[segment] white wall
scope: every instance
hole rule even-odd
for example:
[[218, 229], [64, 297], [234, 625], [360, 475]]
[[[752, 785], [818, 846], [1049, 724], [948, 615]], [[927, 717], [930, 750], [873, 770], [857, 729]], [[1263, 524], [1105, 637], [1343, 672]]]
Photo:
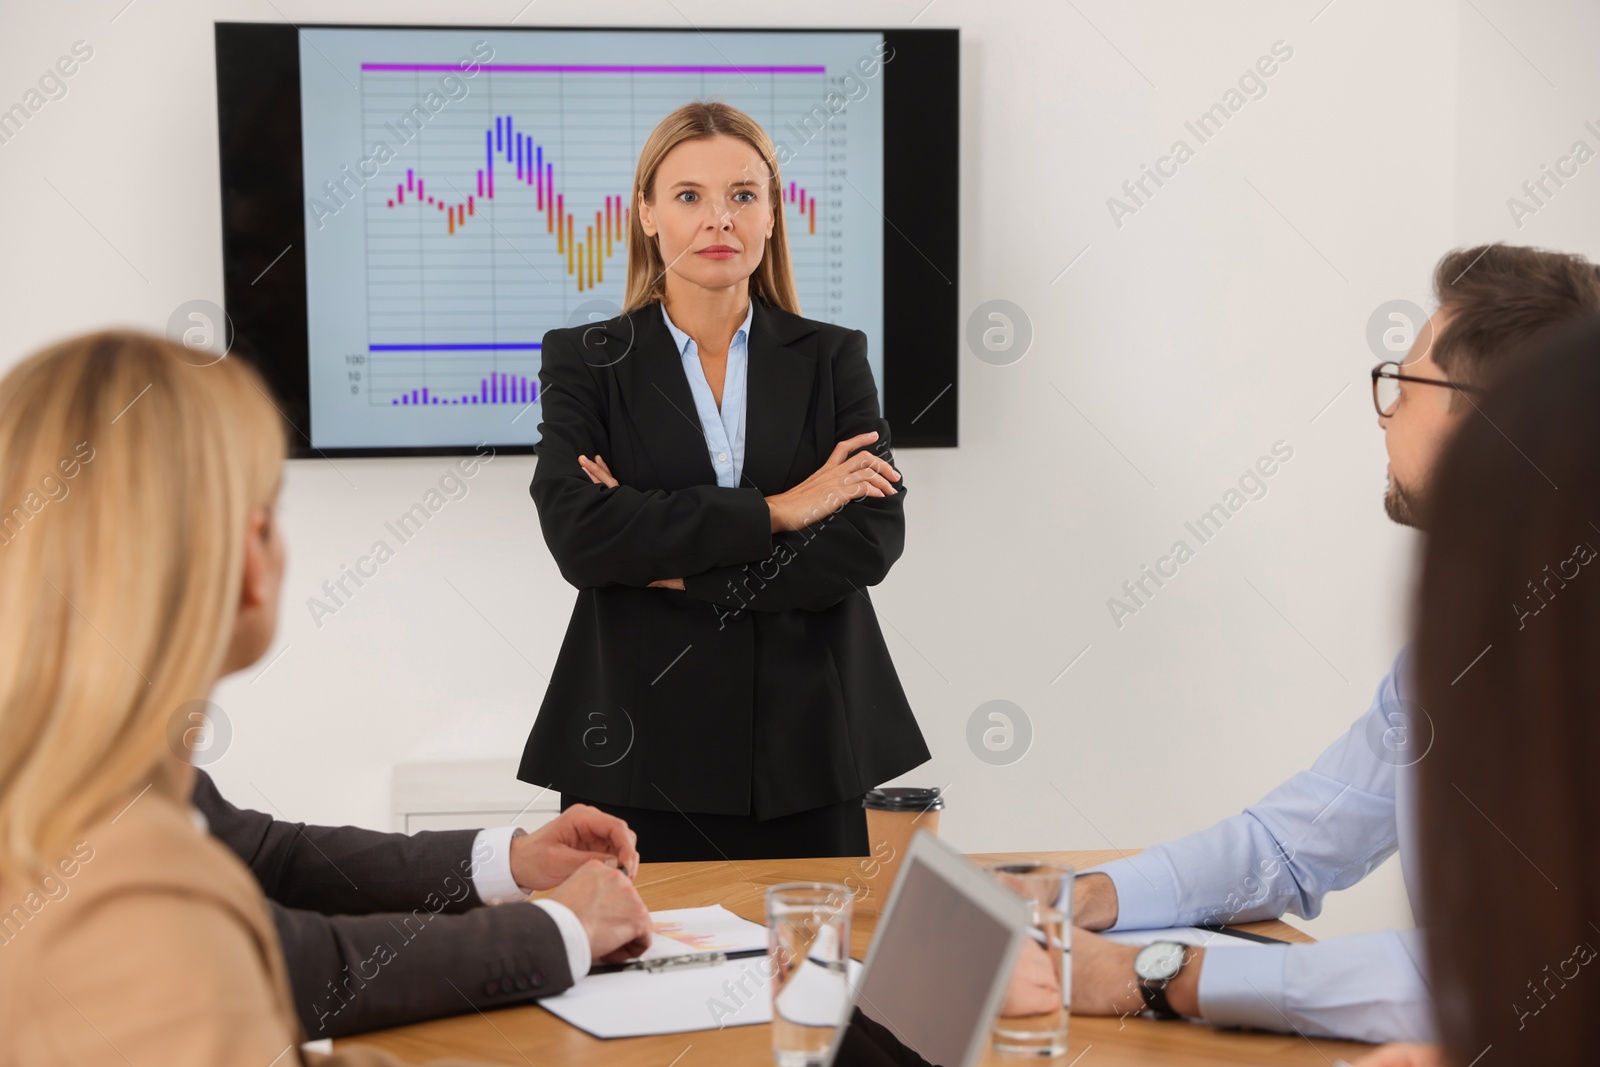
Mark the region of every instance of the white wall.
[[[1383, 517], [1384, 450], [1368, 398], [1366, 318], [1385, 299], [1426, 300], [1432, 262], [1457, 243], [1500, 236], [1595, 252], [1600, 162], [1592, 163], [1521, 233], [1499, 202], [1582, 131], [1595, 25], [1576, 5], [1434, 0], [1401, 6], [1369, 0], [1242, 4], [812, 0], [807, 25], [958, 25], [964, 33], [961, 308], [1004, 297], [1027, 310], [1036, 340], [1019, 364], [997, 368], [963, 355], [961, 448], [899, 453], [911, 491], [906, 555], [874, 595], [886, 636], [935, 758], [905, 780], [949, 789], [944, 834], [966, 850], [1135, 847], [1178, 834], [1235, 811], [1310, 759], [1364, 709], [1403, 636], [1413, 539]], [[283, 503], [291, 550], [280, 638], [270, 668], [224, 682], [215, 695], [236, 730], [231, 749], [212, 770], [233, 800], [301, 819], [387, 826], [389, 769], [400, 760], [517, 754], [541, 699], [573, 598], [546, 554], [526, 489], [535, 461], [501, 456], [319, 630], [304, 602], [439, 478], [446, 459], [293, 462]], [[8, 105], [78, 39], [95, 55], [0, 154], [4, 363], [61, 334], [118, 322], [158, 329], [183, 300], [222, 300], [212, 20], [435, 21], [439, 5], [171, 0], [9, 7], [0, 22], [0, 104]], [[1105, 603], [1279, 439], [1294, 449], [1269, 486], [1119, 630]], [[1116, 226], [1105, 202], [1167, 148], [1261, 56], [1282, 39], [1294, 56], [1142, 209]], [[969, 715], [996, 697], [1017, 702], [1032, 721], [1032, 750], [1009, 768], [980, 762], [965, 740]], [[677, 0], [609, 6], [620, 24], [788, 24], [778, 7]], [[1321, 934], [1411, 921], [1394, 870], [1337, 899], [1310, 928]], [[591, 23], [594, 5], [543, 0], [518, 23]], [[504, 24], [525, 0], [453, 4], [461, 23]], [[1561, 88], [1553, 90], [1484, 18], [1489, 17]]]
[[[1594, 65], [1591, 46], [1600, 36], [1600, 9], [1589, 3], [1544, 3], [1532, 10], [1512, 4], [1463, 10], [1460, 22], [1459, 138], [1457, 145], [1456, 232], [1462, 242], [1501, 240], [1581, 252], [1600, 259], [1600, 70]], [[1548, 177], [1538, 203], [1521, 188], [1525, 182], [1538, 182], [1546, 166], [1552, 172], [1580, 139], [1588, 147], [1588, 162], [1561, 164], [1577, 173], [1558, 186]], [[1517, 198], [1525, 210], [1514, 212], [1508, 201]]]

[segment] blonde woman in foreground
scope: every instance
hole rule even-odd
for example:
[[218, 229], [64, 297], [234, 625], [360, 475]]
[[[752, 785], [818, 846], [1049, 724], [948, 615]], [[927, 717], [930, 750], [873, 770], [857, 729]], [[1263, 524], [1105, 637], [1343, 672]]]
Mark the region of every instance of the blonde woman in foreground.
[[219, 678], [250, 666], [267, 650], [274, 633], [285, 549], [273, 514], [286, 450], [280, 420], [255, 370], [231, 357], [203, 366], [182, 347], [140, 333], [106, 332], [66, 341], [20, 362], [0, 383], [0, 614], [6, 625], [0, 648], [0, 1067], [102, 1063], [260, 1067], [315, 1063], [377, 1067], [399, 1062], [373, 1048], [306, 1058], [274, 927], [258, 884], [248, 869], [193, 818], [186, 705], [206, 698]]

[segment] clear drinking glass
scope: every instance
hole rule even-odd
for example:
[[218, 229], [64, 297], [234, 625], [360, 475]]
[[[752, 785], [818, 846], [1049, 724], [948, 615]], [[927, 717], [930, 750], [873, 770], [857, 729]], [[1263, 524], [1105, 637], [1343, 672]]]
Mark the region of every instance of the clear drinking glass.
[[1073, 868], [1060, 863], [1019, 862], [991, 865], [987, 870], [1001, 883], [1029, 903], [1031, 913], [1029, 937], [1020, 953], [1011, 990], [1019, 993], [1016, 1002], [1003, 1005], [992, 1029], [993, 1048], [1000, 1053], [1055, 1057], [1064, 1056], [1067, 1050], [1071, 976], [1070, 951]]
[[853, 895], [845, 886], [825, 883], [790, 883], [769, 888], [766, 893], [773, 1006], [772, 1034], [774, 1062], [781, 1067], [821, 1067], [849, 1002], [848, 966]]

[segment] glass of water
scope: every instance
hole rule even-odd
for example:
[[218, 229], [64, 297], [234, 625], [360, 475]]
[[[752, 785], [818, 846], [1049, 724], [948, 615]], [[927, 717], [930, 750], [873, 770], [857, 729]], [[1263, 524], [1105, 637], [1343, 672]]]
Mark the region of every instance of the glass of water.
[[995, 1021], [992, 1033], [994, 1050], [1001, 1053], [1051, 1057], [1064, 1056], [1067, 1050], [1071, 973], [1070, 950], [1073, 867], [1058, 863], [1018, 862], [993, 865], [987, 869], [995, 879], [1028, 902], [1031, 916], [1029, 934], [1023, 945], [1006, 1001]]
[[792, 883], [771, 887], [765, 892], [769, 937], [769, 963], [772, 975], [772, 1023], [773, 1057], [778, 1067], [821, 1067], [849, 1002], [848, 966], [853, 893], [844, 886], [826, 883]]

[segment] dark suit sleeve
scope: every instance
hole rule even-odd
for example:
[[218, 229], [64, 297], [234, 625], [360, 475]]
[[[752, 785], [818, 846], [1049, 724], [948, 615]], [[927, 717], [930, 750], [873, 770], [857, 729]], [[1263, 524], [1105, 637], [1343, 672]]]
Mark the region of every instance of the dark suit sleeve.
[[328, 914], [362, 914], [427, 907], [430, 894], [444, 899], [444, 912], [459, 913], [483, 904], [471, 880], [476, 858], [471, 855], [476, 831], [423, 831], [415, 834], [387, 833], [355, 827], [326, 827], [277, 820], [264, 813], [236, 807], [224, 799], [207, 773], [198, 769], [192, 801], [209, 823], [210, 833], [233, 851], [251, 870], [266, 896], [289, 908], [303, 908]]
[[[763, 611], [798, 609], [817, 611], [829, 608], [857, 590], [881, 582], [903, 551], [906, 484], [902, 477], [893, 496], [857, 498], [801, 530], [774, 535], [772, 551], [757, 562], [714, 568], [685, 577], [685, 592], [691, 597], [734, 609], [746, 607]], [[870, 450], [894, 465], [887, 422], [880, 417], [876, 388], [866, 356], [866, 336], [853, 330], [834, 358], [835, 423], [839, 440], [876, 429], [880, 436]]]
[[249, 866], [268, 900], [279, 935], [297, 1013], [311, 1038], [333, 1037], [515, 1003], [563, 991], [573, 982], [559, 928], [543, 909], [522, 903], [483, 908], [472, 881], [474, 831], [384, 833], [353, 827], [321, 827], [283, 821], [228, 803], [205, 771], [197, 770], [192, 802], [208, 822], [209, 832]]
[[653, 581], [699, 573], [718, 566], [764, 558], [772, 552], [770, 513], [760, 489], [694, 486], [674, 491], [637, 489], [624, 485], [608, 488], [594, 484], [578, 465], [577, 457], [611, 452], [600, 386], [571, 330], [558, 330], [545, 335], [540, 374], [543, 418], [536, 470], [530, 488], [545, 540], [564, 578], [578, 589], [614, 585], [642, 587]]
[[542, 908], [521, 903], [479, 908], [465, 914], [434, 913], [426, 906], [385, 915], [331, 916], [291, 908], [269, 901], [290, 979], [295, 1009], [309, 1038], [339, 1037], [446, 1016], [504, 1007], [564, 991], [573, 984], [564, 945], [554, 920]]

